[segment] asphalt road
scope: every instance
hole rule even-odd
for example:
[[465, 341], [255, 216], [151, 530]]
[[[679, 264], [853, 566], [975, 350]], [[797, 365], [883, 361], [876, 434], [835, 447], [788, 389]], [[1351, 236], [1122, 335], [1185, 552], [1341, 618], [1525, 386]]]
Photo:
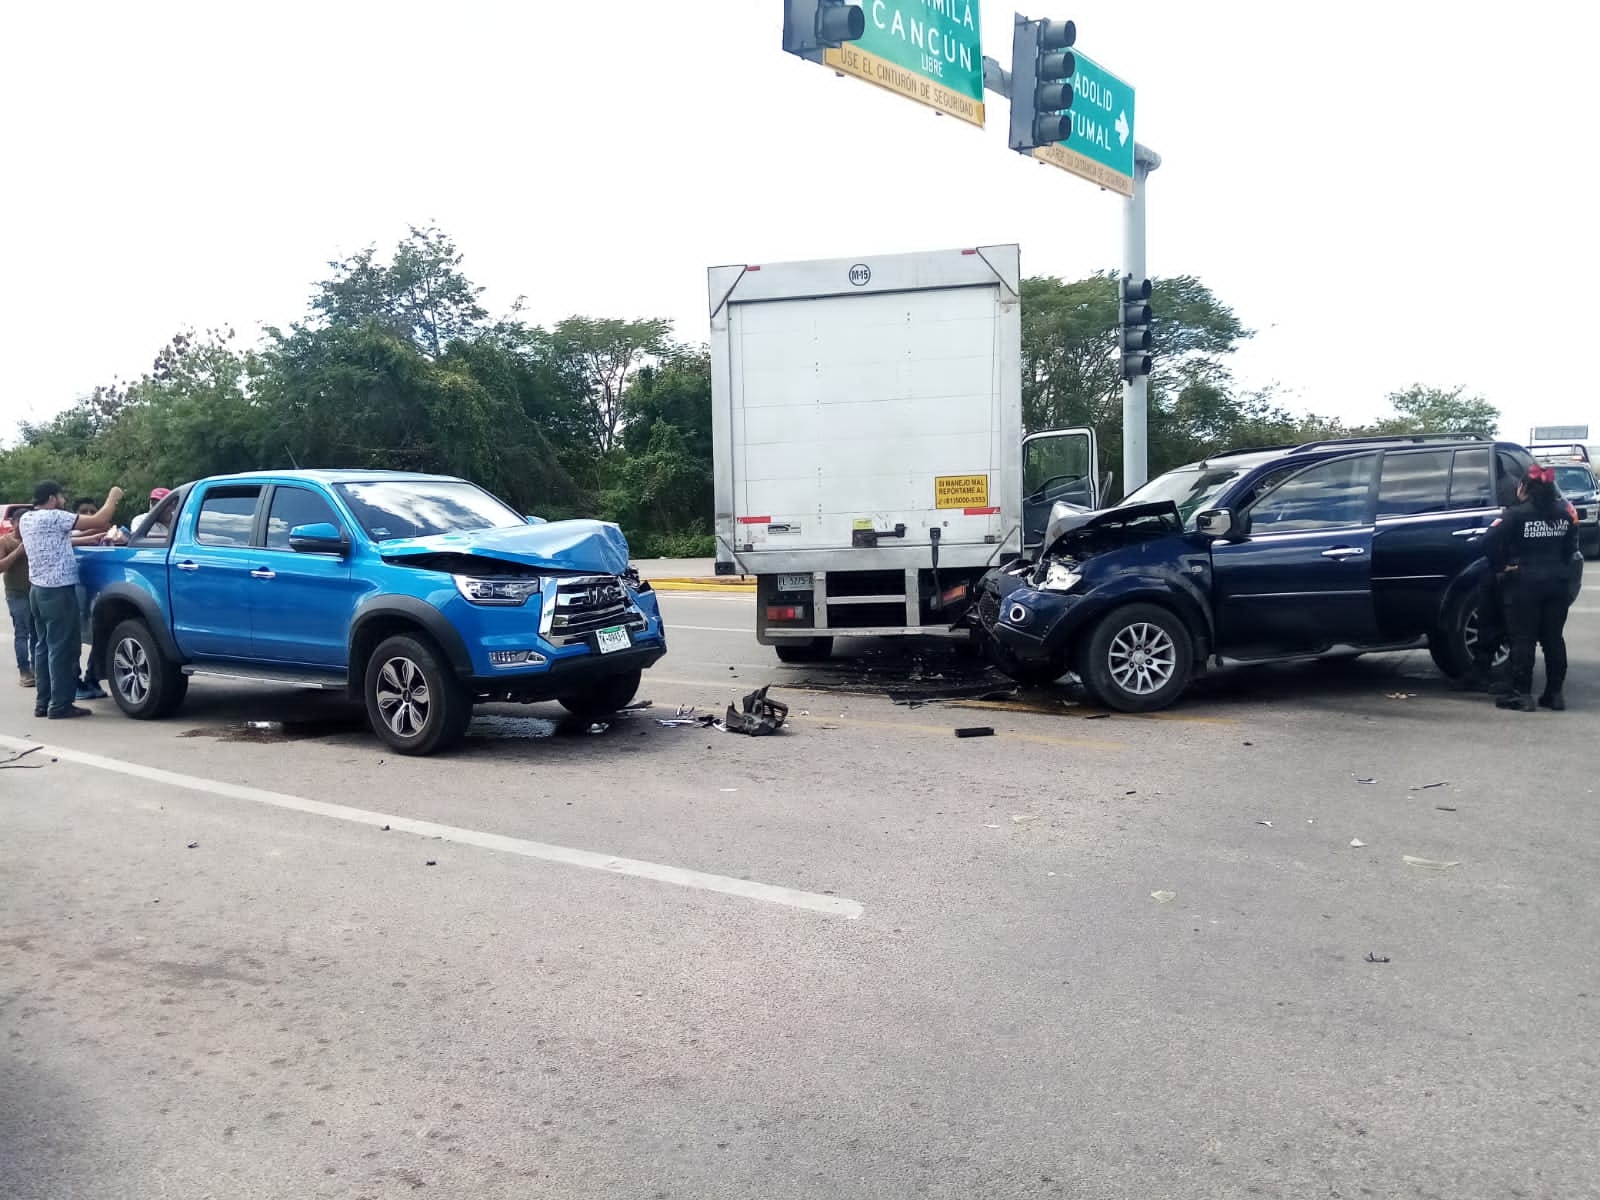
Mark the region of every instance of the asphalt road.
[[[1571, 713], [1512, 716], [1445, 686], [1422, 654], [1252, 672], [1210, 682], [1179, 709], [1152, 718], [1102, 717], [1062, 690], [948, 704], [929, 697], [982, 694], [987, 682], [938, 651], [784, 669], [749, 636], [750, 597], [664, 596], [673, 651], [646, 679], [653, 710], [628, 714], [597, 733], [561, 726], [555, 706], [492, 710], [461, 753], [423, 761], [390, 756], [339, 707], [303, 694], [197, 684], [178, 719], [141, 726], [113, 712], [64, 726], [32, 721], [26, 691], [0, 693], [0, 754], [49, 743], [0, 775], [0, 1198], [601, 1197], [1578, 1197], [1600, 1195], [1600, 906], [1593, 756], [1600, 722], [1600, 601], [1585, 595], [1572, 619]], [[764, 740], [655, 724], [685, 703], [708, 711], [767, 681], [794, 707], [789, 730]], [[960, 740], [951, 730], [978, 724], [995, 736]]]

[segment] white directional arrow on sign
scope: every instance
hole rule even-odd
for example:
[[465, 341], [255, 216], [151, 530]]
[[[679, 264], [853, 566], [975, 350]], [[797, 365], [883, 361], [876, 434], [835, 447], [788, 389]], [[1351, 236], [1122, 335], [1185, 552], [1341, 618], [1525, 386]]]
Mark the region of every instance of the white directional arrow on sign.
[[1119, 113], [1114, 127], [1119, 139], [1119, 144], [1126, 145], [1130, 132], [1130, 128], [1127, 119], [1125, 111]]

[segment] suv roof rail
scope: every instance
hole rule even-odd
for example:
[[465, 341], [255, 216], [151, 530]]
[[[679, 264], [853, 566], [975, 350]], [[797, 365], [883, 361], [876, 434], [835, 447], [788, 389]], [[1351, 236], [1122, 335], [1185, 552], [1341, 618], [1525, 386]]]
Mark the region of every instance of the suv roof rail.
[[1294, 448], [1292, 444], [1280, 444], [1235, 448], [1203, 456], [1200, 462], [1205, 463], [1220, 459], [1255, 454], [1289, 450]]
[[1319, 440], [1295, 446], [1293, 453], [1343, 446], [1361, 446], [1422, 444], [1439, 442], [1448, 443], [1470, 442], [1475, 443], [1487, 443], [1492, 440], [1476, 433], [1423, 433], [1362, 436]]

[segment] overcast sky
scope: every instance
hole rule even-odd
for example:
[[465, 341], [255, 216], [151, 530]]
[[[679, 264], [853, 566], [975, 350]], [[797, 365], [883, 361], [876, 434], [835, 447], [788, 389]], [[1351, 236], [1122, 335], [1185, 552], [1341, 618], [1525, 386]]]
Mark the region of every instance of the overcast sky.
[[[437, 222], [456, 239], [492, 310], [526, 294], [530, 317], [545, 324], [570, 314], [671, 317], [685, 340], [706, 339], [706, 266], [1020, 242], [1025, 273], [1078, 277], [1121, 259], [1121, 198], [1005, 148], [1006, 102], [991, 95], [988, 128], [979, 130], [780, 51], [782, 0], [650, 0], [478, 2], [70, 3], [10, 5], [0, 55], [4, 227], [14, 243], [3, 289], [0, 420], [42, 419], [111, 376], [136, 377], [175, 329], [233, 322], [243, 334], [297, 317], [326, 263], [371, 242], [390, 247], [410, 223]], [[1075, 19], [1079, 47], [1138, 88], [1136, 137], [1164, 156], [1148, 192], [1150, 272], [1197, 274], [1257, 332], [1235, 362], [1245, 385], [1280, 383], [1296, 406], [1358, 419], [1379, 413], [1385, 393], [1413, 382], [1468, 385], [1503, 408], [1506, 434], [1523, 438], [1532, 422], [1600, 422], [1593, 384], [1569, 366], [1600, 321], [1592, 125], [1600, 109], [1592, 51], [1600, 31], [1596, 5], [1529, 0], [1508, 6], [1421, 0], [1385, 4], [1068, 0], [1028, 15]], [[981, 15], [985, 52], [1009, 64], [1012, 9], [987, 0]]]

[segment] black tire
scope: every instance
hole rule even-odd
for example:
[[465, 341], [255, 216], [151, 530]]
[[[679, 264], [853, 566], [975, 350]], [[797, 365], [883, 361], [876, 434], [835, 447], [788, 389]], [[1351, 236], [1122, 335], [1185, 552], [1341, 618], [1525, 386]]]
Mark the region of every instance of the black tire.
[[387, 638], [375, 650], [365, 666], [363, 693], [370, 725], [379, 739], [399, 754], [421, 756], [452, 747], [463, 738], [471, 718], [471, 698], [445, 665], [442, 654], [429, 642], [412, 634]]
[[1121, 712], [1146, 712], [1167, 708], [1178, 700], [1191, 680], [1194, 664], [1192, 637], [1181, 619], [1169, 610], [1153, 604], [1131, 604], [1115, 610], [1101, 619], [1083, 644], [1077, 670], [1090, 696], [1105, 706]]
[[1584, 558], [1588, 560], [1600, 560], [1600, 536], [1596, 536], [1595, 538], [1582, 544], [1582, 553]]
[[165, 656], [146, 622], [136, 618], [123, 621], [114, 628], [106, 648], [103, 676], [117, 705], [126, 716], [138, 720], [153, 720], [171, 716], [181, 705], [187, 693], [189, 680], [177, 664]]
[[1066, 672], [1065, 664], [1058, 660], [1039, 662], [1020, 659], [996, 639], [990, 636], [986, 650], [988, 660], [993, 667], [1022, 686], [1041, 687], [1053, 683]]
[[574, 716], [591, 720], [611, 715], [631, 703], [640, 686], [642, 673], [636, 670], [628, 673], [600, 680], [588, 691], [558, 698], [558, 702]]
[[787, 663], [801, 663], [825, 661], [831, 656], [833, 648], [833, 638], [813, 638], [806, 641], [788, 641], [776, 643], [774, 649], [780, 662]]
[[[1479, 588], [1474, 588], [1465, 592], [1449, 603], [1442, 617], [1440, 627], [1429, 636], [1428, 645], [1430, 656], [1441, 673], [1452, 680], [1463, 680], [1473, 672], [1473, 655], [1478, 624], [1478, 609], [1481, 599]], [[1494, 656], [1497, 664], [1504, 656], [1503, 648]]]

